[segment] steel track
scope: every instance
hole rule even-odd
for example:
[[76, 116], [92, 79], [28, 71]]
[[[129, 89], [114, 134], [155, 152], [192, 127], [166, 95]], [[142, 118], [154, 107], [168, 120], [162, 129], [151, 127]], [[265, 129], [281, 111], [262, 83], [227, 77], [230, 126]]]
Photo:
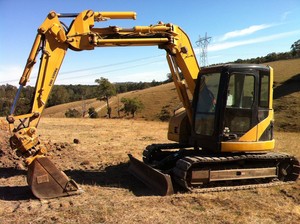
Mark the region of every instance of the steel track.
[[[181, 186], [188, 191], [200, 193], [229, 191], [240, 190], [246, 190], [258, 188], [263, 188], [283, 185], [295, 183], [300, 173], [300, 163], [296, 158], [287, 154], [273, 152], [257, 154], [234, 154], [227, 156], [220, 155], [212, 156], [199, 150], [198, 152], [177, 159], [174, 165], [171, 170], [167, 170], [166, 172], [170, 173], [173, 179]], [[188, 177], [192, 169], [200, 166], [204, 167], [208, 166], [213, 167], [214, 165], [231, 164], [238, 163], [242, 161], [246, 161], [249, 163], [255, 163], [259, 161], [261, 164], [268, 163], [274, 163], [279, 164], [284, 162], [290, 164], [292, 167], [287, 175], [289, 177], [281, 180], [276, 179], [268, 180], [271, 182], [264, 182], [258, 179], [252, 180], [251, 184], [242, 184], [242, 182], [237, 182], [232, 186], [214, 186], [208, 185], [192, 186]], [[157, 164], [156, 159], [157, 153], [175, 149], [182, 149], [187, 146], [174, 143], [176, 144], [154, 144], [147, 147], [143, 152], [144, 160], [150, 166], [153, 161]], [[196, 150], [187, 150], [191, 152]]]

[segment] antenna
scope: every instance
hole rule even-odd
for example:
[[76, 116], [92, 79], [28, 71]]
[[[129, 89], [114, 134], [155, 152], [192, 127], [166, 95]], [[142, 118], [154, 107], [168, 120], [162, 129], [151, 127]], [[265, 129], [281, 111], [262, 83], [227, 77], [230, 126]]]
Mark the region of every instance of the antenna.
[[210, 42], [212, 38], [213, 37], [208, 37], [206, 31], [205, 36], [206, 37], [201, 37], [199, 34], [199, 38], [198, 41], [196, 41], [197, 46], [201, 48], [200, 53], [200, 64], [204, 67], [208, 65], [207, 54], [207, 47]]

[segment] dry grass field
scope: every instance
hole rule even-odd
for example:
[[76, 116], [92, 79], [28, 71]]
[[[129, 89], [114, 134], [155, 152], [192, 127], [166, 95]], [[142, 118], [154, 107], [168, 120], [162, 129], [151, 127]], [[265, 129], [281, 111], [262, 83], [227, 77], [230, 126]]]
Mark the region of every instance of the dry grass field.
[[[39, 132], [43, 141], [49, 144], [49, 156], [56, 165], [77, 182], [84, 191], [81, 195], [48, 200], [38, 200], [34, 198], [26, 184], [25, 171], [21, 163], [8, 148], [7, 143], [8, 133], [2, 125], [0, 146], [1, 152], [0, 185], [0, 223], [267, 223], [300, 223], [300, 182], [288, 185], [240, 191], [196, 194], [197, 193], [177, 193], [171, 196], [161, 197], [155, 195], [140, 182], [128, 173], [128, 159], [127, 154], [131, 153], [139, 159], [143, 150], [147, 144], [166, 142], [167, 123], [159, 122], [123, 119], [91, 119], [43, 118], [40, 124]], [[299, 133], [290, 133], [276, 132], [277, 145], [276, 150], [293, 154], [300, 158]], [[74, 138], [80, 139], [80, 144], [73, 144]], [[4, 123], [4, 118], [0, 122]]]

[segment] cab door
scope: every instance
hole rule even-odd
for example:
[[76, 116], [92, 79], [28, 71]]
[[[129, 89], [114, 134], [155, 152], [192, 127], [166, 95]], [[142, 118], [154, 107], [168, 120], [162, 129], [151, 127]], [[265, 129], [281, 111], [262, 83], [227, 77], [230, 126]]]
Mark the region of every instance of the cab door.
[[257, 77], [258, 76], [257, 71], [249, 71], [247, 72], [233, 72], [228, 74], [229, 78], [227, 92], [227, 97], [224, 118], [224, 137], [227, 133], [227, 136], [231, 139], [238, 138], [244, 135], [248, 131], [252, 128], [256, 126], [258, 122], [257, 115]]
[[205, 73], [200, 76], [197, 82], [193, 105], [194, 111], [193, 133], [192, 144], [202, 148], [203, 150], [218, 151], [218, 138], [219, 132], [218, 128], [219, 112], [219, 104], [218, 100], [220, 97], [220, 89], [221, 71], [216, 70], [216, 71]]

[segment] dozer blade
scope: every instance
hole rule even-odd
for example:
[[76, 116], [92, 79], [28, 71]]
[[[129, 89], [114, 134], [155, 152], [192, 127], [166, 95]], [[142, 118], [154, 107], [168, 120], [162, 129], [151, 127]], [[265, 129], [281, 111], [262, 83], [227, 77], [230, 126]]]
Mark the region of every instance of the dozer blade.
[[68, 178], [66, 174], [58, 169], [47, 157], [40, 157], [42, 158], [37, 158], [30, 164], [28, 168], [27, 179], [28, 184], [30, 187], [34, 196], [40, 199], [53, 198], [65, 196], [71, 196], [69, 195], [79, 194], [83, 192], [78, 186], [74, 180]]
[[133, 174], [135, 176], [151, 189], [160, 195], [164, 196], [166, 195], [170, 195], [174, 193], [173, 187], [170, 175], [166, 174], [163, 173], [149, 166], [137, 159], [132, 156], [132, 155], [128, 154], [130, 161], [129, 172]]

